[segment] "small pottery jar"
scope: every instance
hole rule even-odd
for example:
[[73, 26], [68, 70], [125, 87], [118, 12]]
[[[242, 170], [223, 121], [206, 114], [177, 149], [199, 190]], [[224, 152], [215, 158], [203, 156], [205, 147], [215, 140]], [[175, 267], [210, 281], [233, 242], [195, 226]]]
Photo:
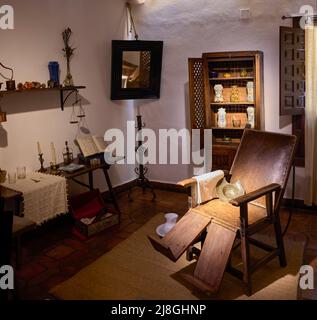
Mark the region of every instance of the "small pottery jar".
[[241, 120], [239, 119], [233, 119], [232, 122], [233, 127], [240, 127], [241, 125]]
[[254, 107], [248, 107], [247, 110], [248, 120], [248, 124], [252, 125], [251, 126], [251, 128], [254, 128], [255, 124], [255, 111]]
[[9, 80], [7, 81], [6, 82], [6, 90], [10, 91], [14, 91], [16, 89], [15, 80]]
[[247, 73], [246, 69], [242, 69], [240, 73], [240, 77], [247, 77], [248, 73]]
[[218, 111], [218, 123], [217, 121], [218, 127], [224, 128], [225, 126], [226, 128], [226, 110], [223, 108], [219, 108]]
[[210, 73], [210, 77], [213, 78], [218, 78], [218, 73], [214, 71], [211, 71]]
[[250, 82], [247, 82], [247, 101], [250, 102], [254, 102], [254, 84], [251, 80]]
[[230, 98], [231, 102], [239, 102], [239, 93], [238, 86], [234, 85], [232, 86], [231, 87], [231, 94]]
[[59, 76], [59, 63], [56, 61], [50, 61], [48, 65], [49, 72], [50, 78], [49, 82], [50, 81], [54, 82], [53, 83], [53, 87], [55, 87], [59, 86], [60, 81]]
[[224, 101], [223, 94], [223, 86], [220, 84], [216, 84], [214, 87], [215, 95], [214, 102], [222, 102]]

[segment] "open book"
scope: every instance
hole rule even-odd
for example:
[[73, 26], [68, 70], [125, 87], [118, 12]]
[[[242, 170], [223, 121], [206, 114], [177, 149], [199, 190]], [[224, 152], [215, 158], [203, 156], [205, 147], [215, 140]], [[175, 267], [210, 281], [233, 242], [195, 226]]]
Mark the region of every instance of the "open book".
[[84, 157], [87, 157], [95, 155], [100, 153], [104, 153], [106, 149], [106, 146], [105, 142], [102, 137], [92, 136], [89, 136], [85, 137], [78, 137], [76, 140], [82, 153]]

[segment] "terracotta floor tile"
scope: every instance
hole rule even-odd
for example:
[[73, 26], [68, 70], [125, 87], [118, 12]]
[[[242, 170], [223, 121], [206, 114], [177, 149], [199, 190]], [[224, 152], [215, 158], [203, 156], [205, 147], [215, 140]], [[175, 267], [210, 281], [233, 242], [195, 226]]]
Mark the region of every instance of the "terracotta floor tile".
[[43, 284], [41, 285], [45, 287], [47, 292], [49, 291], [49, 289], [55, 286], [68, 279], [70, 277], [67, 275], [63, 275], [63, 274], [59, 272], [59, 273], [47, 278]]
[[75, 250], [86, 251], [88, 250], [88, 246], [86, 242], [82, 240], [69, 238], [70, 239], [65, 239], [64, 242], [65, 245], [74, 249]]
[[134, 223], [134, 222], [130, 224], [125, 227], [124, 230], [128, 232], [134, 232], [140, 228], [141, 226], [140, 224], [136, 223]]
[[52, 249], [46, 253], [46, 255], [52, 258], [59, 260], [65, 257], [70, 254], [75, 250], [69, 246], [63, 245], [59, 245]]
[[43, 272], [46, 268], [41, 265], [37, 263], [29, 263], [27, 264], [23, 264], [20, 270], [16, 270], [15, 272], [17, 277], [20, 278], [27, 280], [26, 279], [30, 280], [31, 279], [38, 275], [39, 273]]
[[33, 278], [28, 282], [28, 286], [33, 286], [38, 285], [46, 281], [47, 279], [48, 278], [59, 273], [60, 271], [59, 267], [54, 267], [56, 268], [51, 268], [44, 271], [40, 273], [39, 273]]
[[77, 270], [78, 270], [91, 263], [94, 259], [94, 257], [89, 253], [88, 255], [86, 252], [80, 251], [76, 251], [71, 254], [60, 261], [60, 269], [62, 273], [68, 268], [71, 267]]
[[[44, 299], [49, 297], [48, 293], [51, 288], [77, 273], [80, 269], [88, 265], [107, 252], [129, 236], [155, 215], [159, 213], [175, 212], [181, 214], [187, 213], [187, 195], [183, 194], [160, 190], [156, 190], [157, 198], [153, 203], [151, 194], [148, 190], [143, 194], [141, 189], [136, 187], [133, 191], [133, 202], [128, 202], [127, 191], [118, 195], [118, 200], [122, 213], [120, 226], [110, 228], [99, 233], [85, 242], [74, 237], [71, 232], [73, 225], [73, 220], [64, 216], [54, 221], [25, 236], [23, 243], [23, 264], [21, 270], [16, 272], [19, 287], [21, 292], [20, 296], [24, 299]], [[317, 214], [295, 212], [287, 235], [298, 236], [298, 232], [309, 235], [310, 240], [307, 245], [305, 261], [315, 264], [317, 255]], [[282, 230], [285, 226], [288, 218], [288, 210], [281, 210]], [[302, 298], [307, 299], [317, 298], [317, 293], [309, 292]], [[273, 228], [268, 228], [263, 232], [273, 236]], [[162, 224], [165, 218], [162, 214]]]
[[37, 256], [36, 261], [37, 263], [48, 269], [51, 268], [57, 268], [59, 265], [59, 261], [50, 257], [45, 255], [42, 255], [38, 257]]

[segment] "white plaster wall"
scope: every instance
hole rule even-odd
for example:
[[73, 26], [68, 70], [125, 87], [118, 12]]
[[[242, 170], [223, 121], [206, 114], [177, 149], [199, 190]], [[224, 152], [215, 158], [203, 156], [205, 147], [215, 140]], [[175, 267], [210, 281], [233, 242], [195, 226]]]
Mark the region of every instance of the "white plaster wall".
[[[291, 118], [279, 116], [279, 25], [290, 26], [290, 20], [281, 20], [282, 15], [299, 12], [300, 6], [304, 4], [315, 5], [315, 1], [282, 0], [152, 0], [147, 0], [145, 4], [134, 8], [135, 19], [140, 39], [147, 40], [164, 40], [164, 48], [161, 95], [160, 101], [141, 101], [140, 110], [148, 127], [157, 130], [161, 128], [179, 128], [189, 127], [188, 90], [188, 77], [187, 58], [192, 57], [199, 57], [204, 52], [251, 50], [260, 50], [264, 52], [264, 89], [265, 111], [265, 130], [287, 133], [291, 132]], [[174, 182], [192, 175], [189, 166], [183, 165], [150, 165], [149, 175], [150, 179], [165, 182]], [[299, 168], [297, 172], [297, 198], [303, 198], [303, 169]], [[252, 16], [251, 20], [239, 20], [239, 8], [250, 8]]]
[[[316, 4], [313, 0], [296, 1], [292, 0], [147, 0], [145, 4], [133, 7], [137, 28], [142, 40], [164, 40], [164, 48], [161, 95], [161, 100], [142, 100], [137, 102], [148, 128], [156, 130], [160, 128], [180, 128], [189, 127], [187, 57], [200, 57], [203, 52], [235, 50], [262, 50], [264, 55], [265, 101], [265, 121], [267, 130], [286, 132], [291, 132], [290, 118], [279, 118], [279, 25], [288, 25], [290, 21], [281, 21], [281, 15], [297, 12], [302, 4]], [[71, 70], [76, 83], [88, 86], [80, 93], [89, 102], [85, 108], [87, 115], [87, 125], [93, 134], [102, 135], [107, 128], [116, 127], [124, 129], [127, 121], [134, 118], [133, 102], [114, 102], [110, 100], [111, 40], [125, 38], [125, 27], [126, 13], [123, 0], [7, 0], [15, 8], [15, 31], [0, 31], [0, 61], [15, 68], [15, 81], [22, 82], [35, 80], [46, 82], [48, 78], [47, 62], [51, 60], [58, 60], [62, 69], [61, 80], [65, 75], [65, 61], [61, 50], [63, 46], [60, 32], [69, 25], [74, 33], [73, 42], [77, 49], [71, 64]], [[59, 111], [59, 97], [53, 93], [39, 93], [7, 97], [2, 100], [3, 109], [8, 112], [8, 121], [0, 126], [0, 166], [8, 170], [14, 169], [19, 165], [26, 165], [29, 170], [38, 169], [36, 142], [40, 140], [47, 164], [50, 157], [50, 142], [54, 141], [60, 162], [64, 140], [72, 141], [76, 135], [77, 127], [69, 124], [71, 110], [68, 106], [64, 112]], [[173, 183], [193, 174], [188, 165], [150, 165], [149, 178], [153, 180]], [[134, 178], [133, 168], [129, 166], [117, 166], [111, 168], [111, 175], [115, 186]], [[239, 20], [239, 8], [251, 7], [252, 19], [245, 21]], [[297, 169], [297, 197], [302, 198], [303, 169]], [[97, 186], [104, 190], [102, 177], [98, 176]], [[72, 142], [72, 147], [77, 151]]]
[[[92, 133], [103, 136], [106, 129], [114, 127], [125, 129], [126, 120], [134, 119], [134, 110], [128, 102], [111, 102], [110, 97], [111, 48], [111, 39], [123, 39], [126, 35], [126, 13], [124, 0], [40, 0], [9, 0], [5, 3], [12, 5], [15, 13], [15, 30], [0, 30], [0, 61], [6, 65], [14, 68], [16, 82], [34, 81], [47, 82], [49, 75], [47, 65], [49, 61], [54, 60], [59, 61], [62, 70], [61, 81], [65, 76], [66, 63], [62, 53], [63, 43], [61, 33], [68, 25], [73, 31], [72, 43], [76, 48], [75, 55], [71, 62], [71, 71], [76, 85], [84, 85], [88, 88], [80, 92], [82, 96], [89, 103], [85, 106], [86, 114], [86, 124]], [[77, 132], [77, 127], [69, 123], [71, 110], [68, 106], [63, 113], [59, 107], [59, 97], [57, 93], [44, 92], [19, 95], [7, 96], [1, 101], [2, 109], [8, 113], [7, 122], [0, 125], [0, 167], [9, 170], [14, 170], [19, 165], [26, 165], [28, 170], [38, 169], [38, 165], [36, 141], [40, 141], [47, 166], [51, 158], [50, 153], [50, 142], [54, 141], [57, 153], [58, 160], [62, 162], [62, 150], [67, 139], [77, 155], [78, 151], [73, 142]], [[116, 165], [109, 170], [114, 185], [121, 184], [134, 178], [133, 171], [130, 166], [120, 166]], [[96, 173], [96, 185], [102, 189], [106, 189], [103, 177]]]

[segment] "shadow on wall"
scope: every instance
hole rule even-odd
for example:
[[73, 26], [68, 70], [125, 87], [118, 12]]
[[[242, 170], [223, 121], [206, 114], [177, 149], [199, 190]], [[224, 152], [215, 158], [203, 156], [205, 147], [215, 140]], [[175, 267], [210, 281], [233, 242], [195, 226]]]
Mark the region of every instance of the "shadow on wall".
[[291, 124], [292, 124], [292, 116], [287, 116], [289, 115], [285, 116], [281, 115], [279, 117], [279, 128], [282, 129], [287, 126]]
[[[45, 91], [41, 92], [37, 91], [36, 92], [28, 91], [23, 92], [4, 96], [2, 100], [3, 111], [9, 114], [14, 114], [30, 112], [52, 109], [60, 109], [61, 104], [59, 91], [52, 90], [54, 91]], [[72, 94], [66, 102], [64, 107], [71, 107], [74, 102], [75, 102], [76, 96], [75, 94]], [[82, 100], [82, 105], [90, 105], [89, 101], [80, 95], [77, 96]]]
[[0, 126], [0, 148], [6, 148], [8, 145], [8, 136], [7, 132], [2, 126], [1, 124]]

